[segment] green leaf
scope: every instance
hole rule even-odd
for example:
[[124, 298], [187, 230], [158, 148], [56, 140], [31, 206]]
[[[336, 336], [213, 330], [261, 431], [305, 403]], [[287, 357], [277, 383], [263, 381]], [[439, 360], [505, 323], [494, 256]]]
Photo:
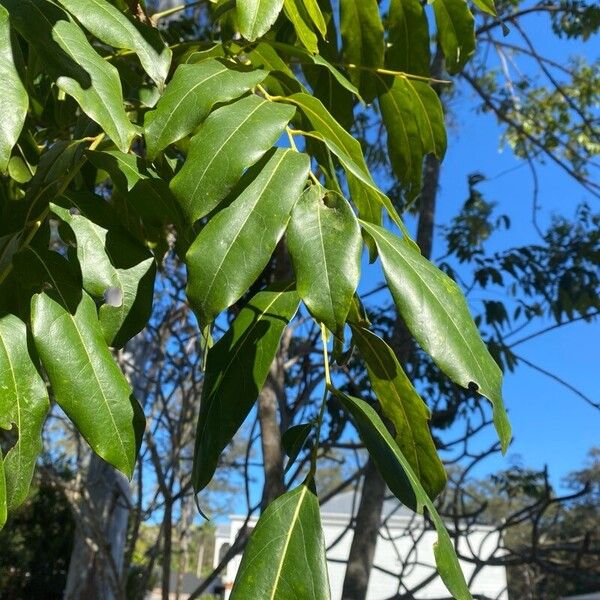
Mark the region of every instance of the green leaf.
[[473, 2], [480, 10], [493, 16], [498, 16], [495, 8], [494, 0], [473, 0]]
[[363, 222], [363, 227], [374, 239], [378, 249], [386, 279], [399, 312], [410, 331], [420, 345], [432, 358], [439, 368], [455, 382], [463, 387], [480, 393], [492, 402], [495, 426], [505, 453], [511, 438], [511, 429], [502, 400], [502, 373], [486, 347], [470, 314], [463, 294], [456, 283], [420, 254], [384, 228]]
[[302, 0], [304, 6], [312, 21], [323, 38], [325, 38], [327, 34], [327, 25], [323, 14], [317, 0]]
[[446, 484], [446, 475], [444, 467], [437, 453], [428, 424], [431, 415], [427, 406], [418, 394], [399, 363], [392, 349], [377, 335], [365, 328], [358, 325], [352, 325], [353, 339], [366, 363], [370, 382], [385, 417], [390, 420], [394, 427], [394, 438], [401, 451], [406, 458], [429, 497], [433, 499], [442, 491]]
[[29, 102], [27, 92], [18, 74], [13, 54], [9, 20], [9, 15], [5, 8], [0, 5], [0, 81], [2, 81], [2, 92], [0, 96], [0, 148], [0, 172], [4, 172], [8, 166], [12, 149], [19, 137], [26, 118]]
[[3, 462], [6, 484], [6, 500], [8, 509], [12, 511], [23, 503], [27, 496], [34, 471], [37, 458], [42, 449], [42, 427], [50, 405], [46, 385], [31, 359], [26, 326], [18, 317], [9, 314], [0, 318], [0, 428], [10, 430], [14, 425], [17, 441], [6, 455]]
[[260, 83], [267, 76], [267, 72], [260, 70], [247, 70], [239, 68], [230, 63], [216, 59], [209, 59], [197, 64], [180, 65], [168, 85], [155, 110], [148, 112], [145, 117], [145, 135], [148, 157], [152, 161], [162, 149], [190, 134], [205, 119], [216, 104], [227, 102], [240, 96]]
[[[335, 395], [353, 418], [359, 434], [390, 490], [404, 503], [415, 508], [421, 514], [425, 507], [437, 531], [438, 538], [433, 547], [437, 568], [444, 583], [454, 598], [458, 600], [472, 600], [450, 537], [442, 520], [429, 497], [421, 485], [410, 464], [399, 448], [374, 409], [363, 401], [335, 391]], [[408, 485], [412, 490], [412, 498], [406, 498]]]
[[443, 110], [438, 95], [427, 83], [396, 76], [392, 81], [380, 79], [381, 90], [379, 99], [382, 115], [388, 134], [387, 139], [389, 156], [395, 173], [404, 186], [408, 200], [412, 201], [420, 193], [422, 178], [422, 166], [424, 156], [430, 153], [434, 154], [437, 158], [442, 159], [446, 150], [447, 141]]
[[314, 54], [318, 54], [318, 38], [312, 28], [311, 20], [310, 16], [306, 10], [302, 0], [284, 0], [284, 12], [293, 25], [299, 40], [310, 53]]
[[284, 472], [287, 473], [293, 465], [305, 445], [309, 435], [316, 425], [313, 423], [306, 423], [293, 426], [287, 429], [282, 436], [282, 445], [285, 451], [288, 456], [288, 460]]
[[257, 162], [273, 145], [279, 138], [296, 111], [293, 107], [277, 104], [252, 95], [213, 112], [204, 123], [197, 134], [192, 138], [187, 158], [182, 169], [171, 182], [171, 190], [183, 209], [189, 223], [193, 223], [216, 208], [232, 189], [247, 168]]
[[446, 68], [450, 74], [457, 74], [469, 60], [475, 52], [475, 41], [474, 18], [465, 0], [432, 0], [438, 32], [438, 38], [446, 60]]
[[345, 61], [350, 71], [351, 79], [367, 102], [371, 102], [376, 95], [375, 79], [373, 71], [383, 66], [384, 60], [384, 33], [377, 0], [340, 0], [341, 21], [340, 26], [343, 44], [343, 50]]
[[157, 85], [162, 88], [168, 75], [172, 53], [163, 40], [158, 30], [126, 16], [120, 11], [105, 0], [59, 0], [60, 4], [70, 12], [87, 30], [104, 43], [119, 49], [130, 50], [136, 53], [144, 69]]
[[0, 448], [0, 529], [4, 528], [7, 518], [7, 509], [6, 486], [6, 482], [5, 477], [4, 466], [2, 458], [2, 452]]
[[68, 267], [57, 268], [58, 258], [54, 263], [31, 248], [31, 251], [47, 272], [46, 291], [35, 295], [32, 300], [31, 311], [31, 326], [36, 347], [51, 384], [57, 402], [74, 424], [95, 453], [129, 477], [133, 472], [144, 422], [143, 414], [123, 374], [114, 361], [106, 344], [98, 320], [94, 300], [83, 291], [78, 298], [73, 284], [60, 278]]
[[241, 35], [249, 41], [254, 41], [265, 34], [275, 22], [281, 11], [283, 6], [284, 0], [236, 0], [236, 11], [237, 21]]
[[306, 190], [294, 208], [287, 234], [287, 242], [297, 281], [298, 293], [315, 319], [343, 339], [344, 327], [353, 297], [359, 283], [362, 242], [359, 224], [350, 206], [344, 198], [317, 185], [313, 185]]
[[34, 48], [52, 76], [56, 79], [58, 87], [75, 99], [83, 111], [102, 128], [121, 150], [127, 151], [137, 133], [136, 128], [129, 120], [125, 110], [121, 85], [117, 69], [96, 53], [83, 32], [70, 18], [64, 10], [48, 0], [0, 0], [10, 13], [11, 23]]
[[237, 574], [231, 596], [231, 600], [244, 600], [250, 598], [277, 600], [300, 599], [305, 600], [328, 600], [330, 596], [324, 537], [321, 526], [318, 499], [308, 486], [304, 484], [285, 494], [270, 504], [260, 518], [250, 538]]
[[[144, 328], [151, 315], [156, 268], [154, 258], [148, 250], [128, 237], [126, 233], [111, 223], [115, 215], [103, 215], [99, 207], [105, 206], [100, 198], [83, 194], [70, 194], [50, 206], [52, 212], [70, 226], [77, 240], [77, 257], [81, 270], [84, 289], [94, 297], [106, 300], [99, 309], [99, 321], [107, 344], [116, 347], [121, 347]], [[101, 225], [91, 220], [89, 216], [105, 222]]]
[[388, 46], [386, 52], [385, 63], [387, 68], [415, 75], [428, 76], [430, 72], [430, 38], [427, 18], [423, 7], [419, 0], [391, 0], [389, 11], [388, 34]]
[[277, 351], [283, 330], [296, 313], [300, 301], [293, 284], [279, 284], [256, 294], [240, 312], [228, 331], [208, 352], [197, 431], [192, 481], [196, 492], [202, 490], [210, 481], [215, 471], [220, 455], [245, 420], [266, 380], [270, 368]]
[[257, 278], [268, 263], [287, 226], [292, 208], [300, 196], [308, 175], [309, 167], [309, 156], [287, 149], [277, 149], [248, 174], [248, 178], [260, 169], [256, 177], [231, 204], [214, 216], [200, 233], [187, 252], [188, 280], [187, 295], [203, 327], [211, 323], [218, 314], [238, 300]]

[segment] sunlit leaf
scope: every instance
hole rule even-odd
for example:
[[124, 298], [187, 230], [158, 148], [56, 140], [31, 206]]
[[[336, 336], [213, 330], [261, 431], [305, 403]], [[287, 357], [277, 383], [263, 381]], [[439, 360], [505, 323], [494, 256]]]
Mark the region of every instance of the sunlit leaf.
[[262, 36], [269, 30], [276, 20], [283, 7], [284, 0], [236, 0], [236, 12], [237, 20], [242, 36], [248, 40], [253, 41]]

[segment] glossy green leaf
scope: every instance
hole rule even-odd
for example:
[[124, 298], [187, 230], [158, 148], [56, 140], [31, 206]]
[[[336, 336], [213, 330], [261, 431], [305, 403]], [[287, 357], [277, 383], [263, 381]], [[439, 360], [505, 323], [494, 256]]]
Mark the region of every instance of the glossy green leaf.
[[19, 137], [27, 114], [29, 101], [27, 92], [18, 74], [13, 55], [12, 42], [9, 24], [9, 15], [5, 8], [0, 5], [0, 81], [2, 81], [2, 92], [0, 96], [0, 173], [7, 169], [12, 149]]
[[386, 50], [385, 63], [387, 68], [415, 75], [428, 76], [430, 72], [430, 38], [427, 18], [423, 7], [419, 0], [391, 0], [389, 11], [388, 36], [388, 46]]
[[262, 36], [268, 31], [275, 22], [283, 7], [284, 0], [236, 0], [236, 11], [237, 21], [241, 35], [249, 41], [253, 41]]
[[433, 499], [442, 491], [446, 484], [446, 475], [444, 467], [438, 455], [428, 424], [431, 415], [427, 406], [418, 394], [397, 359], [392, 349], [377, 335], [365, 328], [358, 325], [352, 325], [353, 339], [367, 366], [371, 386], [378, 400], [383, 414], [394, 426], [394, 438], [401, 451], [406, 458], [429, 497]]
[[432, 0], [438, 32], [438, 38], [446, 60], [446, 68], [450, 74], [458, 73], [475, 52], [475, 41], [474, 18], [465, 0]]
[[136, 53], [145, 71], [159, 87], [163, 86], [168, 75], [172, 53], [162, 39], [158, 29], [143, 24], [128, 17], [105, 0], [59, 0], [60, 4], [65, 8], [91, 33], [104, 43], [119, 49], [130, 50]]
[[455, 382], [465, 388], [477, 391], [490, 400], [493, 406], [494, 423], [505, 453], [511, 438], [511, 430], [502, 399], [502, 372], [488, 351], [470, 314], [464, 295], [456, 283], [420, 254], [395, 235], [380, 227], [362, 222], [363, 227], [374, 239], [378, 249], [386, 279], [399, 312], [410, 331], [420, 345], [432, 358], [439, 368]]
[[72, 21], [67, 13], [55, 4], [46, 0], [0, 0], [9, 11], [11, 23], [28, 42], [34, 47], [37, 53], [57, 82], [58, 87], [75, 99], [83, 111], [102, 128], [121, 150], [126, 152], [136, 134], [136, 129], [129, 119], [125, 110], [121, 85], [118, 71], [95, 51], [88, 41], [83, 31]]
[[380, 80], [381, 89], [379, 99], [382, 115], [388, 134], [387, 139], [389, 156], [396, 175], [403, 184], [408, 200], [412, 201], [420, 192], [421, 188], [423, 161], [424, 156], [431, 153], [441, 160], [445, 154], [447, 141], [443, 110], [438, 95], [427, 83], [402, 77], [396, 77], [391, 80]]
[[188, 221], [192, 223], [214, 210], [233, 188], [246, 169], [258, 161], [273, 145], [279, 138], [295, 112], [293, 107], [282, 105], [251, 95], [213, 112], [202, 125], [198, 133], [192, 138], [187, 158], [182, 169], [171, 182], [171, 190], [181, 206]]
[[376, 95], [374, 70], [383, 66], [384, 62], [384, 32], [377, 0], [340, 0], [341, 21], [340, 25], [343, 44], [343, 52], [345, 61], [350, 71], [351, 79], [367, 102], [371, 102]]
[[121, 347], [144, 328], [150, 318], [152, 307], [154, 280], [156, 271], [154, 258], [148, 250], [128, 237], [125, 232], [116, 227], [110, 227], [110, 216], [104, 219], [103, 226], [85, 216], [100, 216], [101, 211], [93, 208], [101, 206], [102, 200], [94, 196], [69, 194], [60, 204], [51, 204], [51, 211], [70, 226], [78, 242], [76, 252], [82, 275], [84, 289], [91, 295], [104, 301], [99, 310], [99, 321], [107, 344], [116, 347]]
[[497, 16], [497, 12], [495, 8], [494, 0], [473, 0], [473, 2], [480, 10], [489, 14], [493, 16]]
[[287, 234], [287, 242], [296, 277], [298, 293], [315, 319], [341, 338], [352, 299], [359, 283], [362, 240], [359, 224], [350, 206], [344, 198], [319, 186], [314, 185], [306, 190], [294, 208]]
[[202, 393], [197, 431], [193, 473], [193, 484], [196, 491], [202, 490], [210, 481], [215, 471], [221, 453], [244, 422], [265, 382], [278, 348], [283, 330], [296, 313], [300, 301], [293, 284], [274, 286], [258, 293], [246, 304], [223, 337], [209, 350]]
[[26, 326], [18, 317], [9, 314], [0, 318], [0, 428], [8, 430], [14, 427], [17, 441], [8, 452], [3, 461], [6, 484], [6, 500], [8, 509], [12, 511], [26, 499], [32, 479], [37, 458], [42, 449], [42, 427], [50, 405], [46, 385], [31, 359]]
[[410, 464], [386, 428], [376, 411], [364, 401], [346, 395], [336, 390], [336, 395], [344, 407], [352, 416], [361, 438], [389, 488], [400, 500], [420, 513], [426, 508], [430, 518], [435, 526], [438, 536], [437, 542], [433, 547], [437, 568], [444, 583], [454, 598], [458, 600], [471, 600], [471, 596], [461, 569], [450, 537], [443, 522], [431, 500], [421, 485]]
[[323, 38], [325, 38], [327, 34], [327, 26], [326, 21], [319, 5], [318, 0], [302, 0], [305, 8], [315, 26], [320, 33]]
[[277, 600], [301, 599], [306, 600], [328, 600], [330, 596], [324, 537], [321, 526], [318, 499], [308, 486], [304, 484], [282, 496], [269, 505], [259, 520], [250, 538], [237, 574], [231, 596], [231, 600], [245, 600], [251, 598]]
[[187, 252], [188, 280], [187, 295], [203, 327], [211, 323], [218, 314], [238, 300], [257, 278], [268, 263], [287, 226], [292, 208], [300, 196], [308, 175], [309, 167], [309, 156], [287, 149], [277, 149], [249, 173], [248, 177], [259, 171], [257, 175], [233, 202], [213, 217], [200, 233]]
[[145, 135], [148, 157], [152, 161], [160, 151], [191, 133], [205, 119], [216, 104], [227, 102], [242, 95], [262, 81], [268, 73], [261, 70], [243, 70], [230, 63], [216, 59], [209, 59], [197, 64], [180, 65], [168, 85], [155, 110], [148, 112], [145, 117]]
[[46, 291], [35, 295], [32, 300], [31, 311], [31, 325], [36, 347], [51, 384], [56, 401], [75, 425], [83, 437], [100, 457], [131, 478], [133, 472], [144, 422], [143, 414], [123, 374], [112, 358], [98, 321], [95, 302], [84, 292], [75, 296], [76, 287], [58, 278], [67, 267], [56, 270], [47, 258], [32, 250], [36, 257], [47, 271]]
[[302, 44], [311, 54], [318, 54], [318, 38], [312, 27], [312, 21], [304, 5], [303, 0], [284, 0], [284, 12], [293, 25], [299, 40]]
[[315, 423], [305, 423], [293, 426], [287, 429], [282, 436], [282, 445], [288, 457], [288, 460], [284, 472], [287, 473], [293, 465], [304, 447], [311, 432], [315, 428]]

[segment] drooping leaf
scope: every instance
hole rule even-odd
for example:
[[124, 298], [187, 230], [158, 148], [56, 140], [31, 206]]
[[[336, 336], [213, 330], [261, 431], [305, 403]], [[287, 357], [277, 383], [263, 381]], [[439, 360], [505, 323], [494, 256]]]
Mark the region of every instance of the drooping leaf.
[[423, 7], [419, 0], [391, 0], [389, 11], [388, 36], [388, 46], [386, 50], [385, 63], [387, 68], [415, 75], [428, 76], [430, 71], [430, 38], [427, 18]]
[[320, 33], [323, 38], [325, 38], [327, 34], [327, 26], [325, 18], [323, 14], [319, 5], [318, 0], [302, 0], [305, 8], [315, 26]]
[[312, 27], [311, 19], [304, 5], [303, 0], [284, 0], [284, 12], [293, 25], [297, 36], [301, 43], [311, 54], [318, 54], [318, 38]]
[[470, 314], [463, 294], [455, 282], [398, 237], [381, 227], [363, 222], [363, 227], [373, 238], [377, 245], [386, 279], [399, 312], [410, 331], [420, 345], [432, 358], [439, 368], [455, 382], [465, 388], [478, 392], [490, 400], [493, 406], [494, 423], [505, 453], [511, 438], [511, 430], [502, 399], [502, 373], [486, 347]]
[[316, 425], [313, 423], [305, 423], [301, 424], [295, 425], [285, 431], [282, 436], [282, 445], [288, 457], [288, 460], [284, 472], [287, 473], [293, 465], [305, 445], [309, 435]]
[[446, 483], [446, 473], [435, 447], [428, 424], [431, 415], [427, 406], [415, 390], [391, 348], [377, 335], [365, 328], [358, 325], [352, 325], [353, 339], [366, 363], [372, 388], [379, 402], [382, 411], [386, 418], [390, 420], [394, 427], [394, 439], [430, 498], [434, 499], [443, 489]]
[[248, 178], [258, 172], [256, 176], [233, 202], [213, 217], [197, 237], [187, 253], [188, 280], [187, 295], [203, 327], [211, 323], [218, 314], [238, 300], [262, 272], [286, 229], [292, 209], [303, 189], [309, 170], [309, 156], [287, 149], [278, 149], [271, 153], [248, 174]]
[[352, 416], [362, 440], [391, 491], [403, 502], [420, 513], [426, 508], [438, 534], [437, 542], [433, 547], [437, 568], [444, 583], [454, 598], [458, 600], [471, 600], [471, 596], [461, 569], [450, 537], [443, 522], [434, 505], [420, 483], [411, 466], [374, 409], [365, 402], [336, 391], [336, 395], [344, 407]]
[[193, 485], [197, 492], [203, 489], [210, 481], [215, 471], [220, 455], [245, 420], [266, 380], [270, 368], [277, 351], [283, 330], [296, 313], [300, 300], [292, 283], [271, 287], [255, 295], [240, 312], [228, 331], [209, 351], [208, 355], [197, 430], [193, 472]]
[[287, 236], [288, 247], [296, 276], [298, 293], [316, 320], [325, 324], [327, 328], [341, 338], [352, 299], [359, 282], [362, 241], [358, 222], [350, 206], [344, 198], [315, 184], [306, 190], [294, 208]]
[[86, 292], [77, 293], [75, 284], [62, 278], [68, 267], [59, 265], [64, 259], [42, 255], [31, 248], [32, 253], [46, 272], [45, 291], [33, 296], [31, 308], [31, 325], [35, 345], [52, 386], [55, 399], [96, 454], [129, 477], [133, 472], [144, 422], [143, 414], [123, 374], [112, 358], [98, 321], [95, 303]]
[[458, 73], [475, 52], [475, 41], [474, 18], [465, 0], [432, 0], [438, 32], [438, 38], [446, 60], [446, 68], [450, 74]]
[[189, 223], [193, 223], [216, 208], [231, 190], [247, 168], [257, 162], [278, 139], [295, 112], [293, 107], [277, 104], [252, 95], [213, 112], [204, 123], [197, 134], [192, 138], [187, 158], [182, 169], [171, 182], [171, 189], [181, 206]]
[[2, 452], [0, 448], [0, 529], [4, 528], [7, 518], [7, 508], [6, 487], [6, 483], [4, 470], [4, 466], [2, 458]]
[[115, 48], [134, 51], [137, 55], [145, 71], [161, 89], [164, 84], [170, 68], [172, 52], [164, 42], [158, 30], [128, 17], [105, 0], [59, 0], [60, 4], [65, 8], [91, 33], [103, 42]]
[[29, 102], [27, 92], [18, 74], [13, 54], [11, 34], [9, 25], [9, 15], [5, 8], [0, 5], [0, 81], [2, 81], [2, 92], [0, 96], [0, 142], [0, 172], [4, 172], [8, 166], [12, 149], [16, 143], [21, 132], [27, 113]]
[[267, 72], [260, 70], [243, 70], [232, 63], [216, 59], [209, 59], [197, 64], [183, 64], [179, 66], [154, 110], [147, 113], [145, 117], [145, 135], [148, 157], [152, 161], [160, 151], [191, 133], [205, 119], [216, 104], [229, 101], [242, 95], [265, 79]]
[[406, 191], [407, 200], [411, 201], [420, 193], [422, 177], [422, 167], [424, 155], [431, 153], [441, 160], [444, 156], [447, 142], [443, 111], [439, 98], [435, 91], [425, 82], [413, 80], [403, 77], [396, 77], [389, 81], [380, 80], [380, 90], [379, 101], [383, 118], [388, 134], [387, 139], [389, 156], [396, 175], [403, 184]]
[[99, 125], [121, 150], [126, 152], [136, 134], [136, 128], [129, 120], [125, 111], [121, 84], [117, 69], [100, 56], [91, 46], [82, 30], [72, 21], [67, 13], [55, 4], [46, 0], [0, 0], [10, 14], [11, 23], [28, 42], [36, 49], [38, 55], [56, 81], [59, 88], [74, 98], [85, 113]]
[[495, 8], [494, 0], [473, 0], [473, 2], [480, 10], [493, 16], [498, 16]]
[[244, 600], [250, 598], [262, 598], [274, 600], [287, 600], [294, 598], [305, 600], [328, 600], [330, 596], [324, 537], [321, 526], [318, 499], [307, 485], [303, 485], [285, 494], [269, 505], [259, 520], [251, 536], [236, 577], [231, 596], [231, 600]]
[[367, 102], [371, 102], [376, 95], [374, 70], [383, 66], [384, 60], [384, 32], [377, 0], [340, 0], [341, 21], [340, 25], [343, 44], [343, 52], [345, 61], [350, 73], [351, 79]]
[[236, 11], [237, 21], [241, 35], [249, 41], [253, 41], [262, 36], [269, 30], [276, 20], [283, 7], [284, 0], [236, 0]]
[[16, 442], [5, 456], [3, 462], [6, 484], [6, 500], [8, 509], [12, 511], [26, 499], [32, 479], [37, 458], [42, 449], [42, 427], [50, 405], [45, 383], [33, 363], [30, 354], [25, 323], [15, 316], [9, 314], [0, 318], [0, 428], [8, 430], [14, 427]]

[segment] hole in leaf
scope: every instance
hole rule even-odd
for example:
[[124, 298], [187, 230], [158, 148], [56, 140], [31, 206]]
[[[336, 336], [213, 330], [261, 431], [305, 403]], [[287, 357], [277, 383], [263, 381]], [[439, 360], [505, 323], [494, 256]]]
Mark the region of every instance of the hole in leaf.
[[121, 289], [117, 287], [110, 287], [105, 290], [104, 297], [104, 302], [110, 306], [117, 307], [122, 306], [123, 300], [123, 293]]
[[477, 383], [471, 381], [470, 383], [469, 381], [468, 387], [469, 391], [473, 392], [477, 392], [479, 389], [479, 387]]

